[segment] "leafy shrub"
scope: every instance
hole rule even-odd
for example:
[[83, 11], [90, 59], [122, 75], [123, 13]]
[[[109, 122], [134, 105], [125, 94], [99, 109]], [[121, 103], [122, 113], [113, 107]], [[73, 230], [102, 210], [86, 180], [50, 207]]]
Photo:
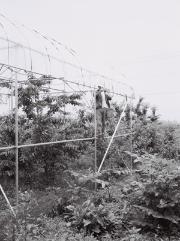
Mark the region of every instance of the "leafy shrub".
[[13, 217], [11, 212], [7, 209], [2, 212], [0, 212], [0, 225], [1, 229], [0, 236], [0, 240], [3, 241], [15, 240], [15, 233], [16, 221], [14, 217]]
[[113, 213], [106, 208], [102, 204], [95, 206], [95, 204], [89, 199], [82, 204], [83, 205], [74, 206], [72, 205], [67, 207], [69, 211], [69, 212], [65, 217], [67, 221], [68, 221], [70, 226], [77, 228], [79, 230], [84, 230], [86, 234], [92, 234], [99, 235], [107, 231], [110, 232], [112, 231], [114, 226], [116, 222], [116, 219]]
[[180, 178], [178, 170], [172, 170], [169, 172], [167, 168], [165, 168], [152, 174], [148, 184], [146, 184], [143, 194], [136, 203], [139, 205], [133, 205], [137, 211], [137, 215], [138, 219], [134, 222], [139, 226], [142, 227], [142, 230], [152, 230], [158, 233], [165, 233], [169, 235], [175, 232], [180, 231], [180, 189]]
[[178, 155], [178, 143], [175, 137], [175, 128], [172, 127], [174, 126], [168, 126], [164, 128], [162, 138], [162, 144], [161, 144], [159, 149], [162, 157], [164, 158], [171, 159], [176, 159]]
[[60, 218], [58, 217], [52, 219], [44, 216], [45, 217], [41, 217], [39, 221], [41, 224], [41, 231], [45, 231], [39, 235], [37, 240], [40, 241], [57, 241], [55, 240], [62, 241], [96, 241], [98, 240], [91, 236], [84, 237], [84, 235], [80, 233], [75, 233], [72, 229], [68, 227], [67, 223]]

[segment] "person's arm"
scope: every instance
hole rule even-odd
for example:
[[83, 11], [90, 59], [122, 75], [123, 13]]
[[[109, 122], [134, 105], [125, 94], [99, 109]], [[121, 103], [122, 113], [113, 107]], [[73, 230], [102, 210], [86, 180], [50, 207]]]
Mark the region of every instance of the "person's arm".
[[108, 93], [107, 96], [107, 100], [112, 100], [112, 98]]
[[106, 91], [107, 100], [112, 100], [112, 94]]

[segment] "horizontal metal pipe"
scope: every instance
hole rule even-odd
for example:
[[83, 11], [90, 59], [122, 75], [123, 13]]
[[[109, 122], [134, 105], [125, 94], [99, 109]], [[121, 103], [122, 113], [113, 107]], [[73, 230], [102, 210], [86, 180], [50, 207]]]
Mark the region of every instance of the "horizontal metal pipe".
[[[75, 139], [65, 140], [50, 142], [39, 143], [19, 145], [18, 148], [18, 149], [22, 148], [31, 147], [39, 146], [48, 145], [57, 144], [66, 143], [80, 141], [88, 141], [96, 139], [94, 138], [96, 137], [92, 137], [88, 138], [83, 138]], [[6, 150], [15, 149], [16, 146], [9, 146], [7, 147], [0, 147], [0, 151], [2, 150]], [[129, 135], [134, 134], [132, 133], [125, 133], [127, 134], [123, 134], [115, 136], [114, 138], [116, 138]], [[108, 139], [112, 137], [110, 135], [110, 137], [108, 136], [109, 137], [105, 137], [103, 138]]]

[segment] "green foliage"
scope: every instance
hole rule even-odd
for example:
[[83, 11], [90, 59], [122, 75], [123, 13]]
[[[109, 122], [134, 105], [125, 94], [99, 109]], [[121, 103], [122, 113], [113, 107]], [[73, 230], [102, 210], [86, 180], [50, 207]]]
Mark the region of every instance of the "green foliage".
[[[57, 217], [52, 219], [44, 216], [41, 216], [38, 221], [41, 226], [41, 231], [43, 231], [37, 238], [37, 240], [42, 241], [57, 241], [55, 240], [62, 241], [96, 241], [98, 240], [91, 236], [89, 236], [85, 237], [84, 235], [80, 233], [76, 233], [71, 229], [68, 227], [67, 223], [62, 220], [61, 218]], [[28, 240], [28, 241], [35, 240], [35, 236], [33, 240], [33, 238]]]
[[73, 205], [67, 207], [70, 212], [65, 217], [71, 226], [75, 227], [79, 230], [84, 230], [86, 234], [94, 234], [99, 235], [107, 231], [111, 232], [114, 227], [116, 219], [112, 212], [111, 212], [101, 204], [97, 206], [90, 200], [86, 200], [82, 205], [75, 206], [71, 206]]
[[162, 165], [158, 167], [160, 170], [156, 169], [152, 174], [151, 172], [151, 178], [145, 186], [145, 189], [142, 195], [135, 201], [139, 204], [134, 206], [138, 211], [137, 217], [139, 217], [139, 219], [136, 223], [138, 226], [143, 227], [143, 230], [153, 230], [159, 233], [167, 233], [168, 235], [179, 232], [180, 212], [179, 213], [180, 200], [180, 195], [179, 191], [180, 185], [179, 169], [169, 168], [169, 169], [165, 166]]
[[158, 124], [149, 122], [145, 124], [140, 121], [136, 121], [136, 123], [133, 130], [135, 133], [134, 132], [132, 143], [133, 141], [133, 150], [137, 153], [142, 154], [147, 152], [152, 154], [153, 153], [157, 153], [159, 152], [160, 140], [160, 136], [158, 132], [159, 125]]
[[[68, 139], [80, 138], [85, 137], [91, 133], [91, 126], [87, 123], [93, 118], [90, 116], [81, 111], [79, 113], [77, 121], [65, 111], [65, 107], [70, 105], [75, 106], [80, 106], [81, 95], [77, 94], [67, 95], [52, 96], [48, 87], [51, 81], [45, 76], [38, 79], [33, 76], [29, 76], [29, 78], [25, 85], [21, 86], [18, 91], [19, 97], [19, 107], [21, 115], [19, 117], [19, 144], [24, 144], [57, 141]], [[87, 143], [82, 144], [76, 143], [63, 143], [58, 145], [27, 148], [19, 149], [19, 175], [25, 185], [32, 187], [41, 188], [46, 185], [51, 185], [58, 181], [56, 177], [60, 177], [62, 173], [72, 161], [78, 158], [82, 152], [88, 148]], [[5, 146], [14, 145], [15, 141], [14, 115], [10, 116], [2, 117], [0, 121], [1, 126], [0, 139], [0, 145]], [[15, 159], [14, 150], [0, 153], [0, 174], [14, 177]]]
[[[178, 147], [174, 129], [170, 126], [165, 127], [159, 120], [159, 116], [155, 107], [151, 107], [144, 102], [143, 98], [140, 98], [137, 104], [132, 105], [128, 104], [124, 117], [121, 122], [120, 126], [116, 134], [121, 136], [114, 138], [113, 143], [110, 149], [106, 158], [105, 167], [108, 168], [116, 167], [117, 168], [121, 167], [132, 168], [132, 158], [125, 153], [129, 151], [139, 155], [150, 154], [155, 154], [161, 157], [169, 159], [173, 158], [178, 159]], [[105, 138], [103, 139], [101, 138], [97, 140], [97, 154], [98, 164], [100, 164], [104, 154], [110, 140]], [[123, 108], [114, 104], [115, 111], [114, 118], [110, 120], [110, 124], [107, 123], [107, 133], [112, 134], [121, 114]], [[128, 133], [132, 133], [132, 135], [125, 135]]]
[[5, 210], [0, 212], [0, 228], [1, 226], [0, 239], [2, 241], [8, 241], [10, 240], [15, 241], [15, 232], [16, 222], [13, 216], [12, 217], [12, 213], [9, 210], [5, 209]]
[[175, 128], [172, 126], [168, 126], [164, 128], [163, 129], [164, 133], [162, 139], [162, 143], [159, 148], [160, 150], [161, 155], [163, 158], [172, 159], [177, 159], [178, 155], [178, 143], [175, 136]]
[[173, 158], [177, 158], [178, 152], [177, 141], [175, 137], [175, 129], [171, 125], [165, 126], [159, 122], [159, 115], [157, 115], [155, 106], [151, 108], [148, 104], [144, 103], [143, 98], [140, 98], [136, 106], [127, 107], [125, 120], [129, 126], [130, 122], [130, 110], [132, 111], [131, 116], [133, 125], [132, 126], [132, 133], [133, 131], [132, 140], [132, 146], [133, 152], [140, 154], [148, 153], [151, 154], [157, 154], [164, 158], [170, 159]]
[[[19, 174], [20, 186], [26, 190], [28, 186], [31, 191], [20, 193], [20, 202], [17, 220], [15, 221], [7, 210], [1, 213], [0, 224], [3, 228], [1, 233], [0, 240], [8, 240], [8, 238], [19, 240], [78, 240], [95, 241], [93, 236], [83, 236], [91, 234], [104, 241], [119, 240], [127, 241], [160, 240], [158, 235], [162, 233], [167, 236], [179, 232], [180, 212], [180, 196], [179, 192], [180, 184], [179, 172], [176, 167], [178, 163], [173, 163], [170, 159], [177, 159], [178, 155], [177, 142], [175, 138], [175, 130], [170, 126], [163, 126], [160, 122], [155, 108], [151, 108], [144, 101], [141, 97], [135, 106], [128, 106], [117, 135], [126, 134], [132, 131], [133, 135], [115, 138], [104, 163], [105, 170], [100, 173], [94, 173], [94, 141], [61, 143], [61, 144], [19, 149]], [[94, 137], [94, 118], [92, 110], [84, 110], [81, 105], [81, 94], [52, 96], [49, 89], [50, 79], [46, 75], [38, 79], [31, 75], [26, 83], [19, 88], [19, 107], [21, 115], [19, 117], [19, 143], [24, 144], [59, 141], [66, 139]], [[15, 154], [13, 149], [8, 151], [0, 151], [0, 176], [3, 181], [7, 179], [5, 187], [9, 186], [9, 180], [15, 177]], [[15, 140], [14, 123], [14, 114], [9, 116], [0, 117], [0, 146], [14, 145]], [[114, 118], [107, 121], [106, 132], [107, 137], [112, 135], [122, 110], [118, 105], [114, 104], [115, 109]], [[99, 165], [104, 155], [110, 138], [97, 137], [97, 160]], [[68, 112], [65, 106], [78, 107], [76, 117]], [[169, 159], [159, 161], [158, 156]], [[153, 232], [152, 239], [147, 232]]]
[[4, 210], [1, 214], [0, 221], [1, 226], [1, 230], [0, 237], [2, 241], [21, 241], [28, 240], [26, 241], [37, 240], [75, 240], [79, 241], [84, 240], [91, 241], [95, 241], [96, 239], [90, 236], [85, 238], [82, 234], [78, 234], [71, 230], [67, 223], [60, 218], [56, 216], [56, 217], [52, 216], [53, 212], [57, 212], [58, 205], [62, 201], [56, 190], [56, 193], [49, 189], [49, 194], [45, 193], [36, 193], [31, 191], [27, 192], [19, 192], [19, 201], [18, 214], [16, 220], [8, 210]]

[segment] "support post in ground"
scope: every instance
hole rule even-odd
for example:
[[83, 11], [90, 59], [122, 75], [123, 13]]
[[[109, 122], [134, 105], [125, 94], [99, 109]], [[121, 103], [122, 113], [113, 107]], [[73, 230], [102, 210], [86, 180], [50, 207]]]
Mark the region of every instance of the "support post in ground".
[[97, 170], [97, 118], [96, 103], [96, 91], [94, 91], [94, 101], [95, 99], [94, 104], [95, 102], [94, 107], [94, 126], [95, 124], [94, 131], [95, 139], [94, 146], [95, 144], [94, 157], [94, 169], [96, 174]]
[[18, 208], [18, 198], [19, 200], [18, 196], [19, 184], [19, 180], [18, 175], [19, 177], [18, 168], [18, 82], [17, 75], [16, 73], [15, 84], [15, 158], [16, 174], [16, 205]]
[[[132, 88], [131, 87], [132, 91], [132, 95], [130, 101], [130, 131], [131, 133], [130, 137], [131, 153], [133, 153], [133, 120], [132, 116], [133, 106], [133, 100], [135, 97], [134, 89]], [[131, 174], [132, 176], [133, 164], [133, 160], [131, 155], [131, 166], [130, 171], [131, 169]]]

